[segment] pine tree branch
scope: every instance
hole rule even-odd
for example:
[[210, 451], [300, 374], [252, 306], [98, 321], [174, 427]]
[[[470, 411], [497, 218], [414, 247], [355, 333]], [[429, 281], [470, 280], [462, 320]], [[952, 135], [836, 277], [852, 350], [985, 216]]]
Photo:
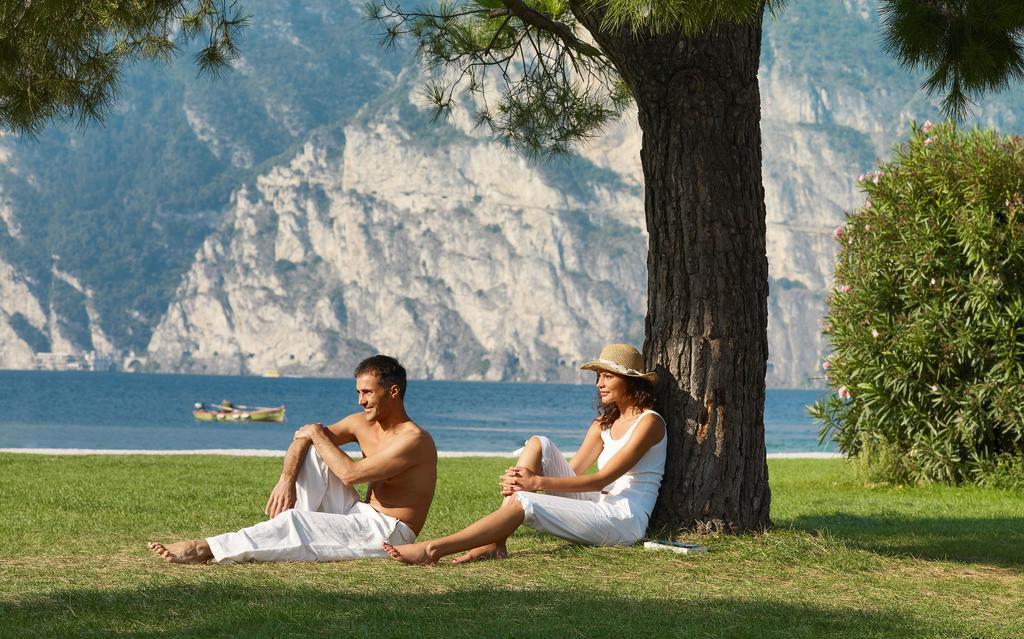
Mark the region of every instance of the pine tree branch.
[[482, 55], [490, 55], [492, 49], [501, 33], [506, 27], [512, 18], [512, 14], [508, 14], [505, 19], [498, 28], [482, 53]]
[[595, 57], [602, 56], [602, 52], [598, 49], [576, 37], [571, 28], [564, 23], [556, 21], [545, 14], [531, 8], [522, 0], [501, 0], [502, 4], [506, 6], [510, 12], [526, 24], [556, 36], [568, 47], [579, 52], [580, 54]]

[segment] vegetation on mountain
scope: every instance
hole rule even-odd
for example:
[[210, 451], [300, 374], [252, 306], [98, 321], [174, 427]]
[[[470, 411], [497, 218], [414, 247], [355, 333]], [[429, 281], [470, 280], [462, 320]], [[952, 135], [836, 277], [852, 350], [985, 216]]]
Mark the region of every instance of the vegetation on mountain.
[[[144, 352], [154, 329], [204, 239], [218, 230], [233, 190], [258, 175], [265, 166], [290, 153], [315, 129], [335, 121], [347, 121], [401, 69], [401, 62], [391, 62], [383, 55], [372, 64], [351, 64], [375, 46], [355, 11], [343, 11], [326, 20], [315, 5], [299, 11], [276, 3], [260, 6], [260, 19], [236, 35], [245, 41], [244, 63], [252, 72], [232, 72], [213, 78], [197, 74], [193, 58], [201, 49], [194, 43], [176, 43], [185, 56], [172, 59], [167, 65], [126, 55], [106, 60], [120, 65], [116, 84], [108, 85], [110, 102], [96, 112], [103, 117], [102, 126], [80, 126], [79, 111], [54, 113], [47, 127], [27, 127], [31, 134], [5, 140], [18, 164], [0, 174], [0, 193], [18, 212], [19, 238], [0, 231], [0, 254], [24, 274], [40, 300], [50, 300], [54, 268], [72, 274], [94, 294], [93, 301], [102, 329], [119, 349]], [[336, 47], [337, 55], [312, 60], [298, 38]], [[73, 13], [102, 3], [54, 3]], [[200, 122], [212, 140], [199, 139], [193, 127]], [[283, 17], [298, 36], [282, 33]], [[3, 126], [17, 130], [17, 121], [4, 118]], [[280, 46], [292, 38], [298, 45]]]
[[50, 339], [29, 322], [27, 318], [21, 313], [16, 313], [11, 316], [10, 325], [20, 339], [27, 343], [35, 352], [49, 352], [51, 349]]
[[105, 0], [81, 0], [76, 2], [28, 2], [6, 3], [0, 13], [0, 32], [3, 44], [0, 60], [0, 122], [17, 132], [38, 133], [45, 124], [54, 119], [86, 121], [102, 119], [112, 104], [123, 67], [139, 59], [168, 59], [178, 51], [181, 45], [202, 39], [204, 45], [194, 56], [200, 70], [216, 73], [237, 58], [237, 34], [248, 20], [235, 6], [210, 0], [159, 0], [143, 3], [122, 3]]
[[1024, 139], [979, 130], [963, 131], [951, 123], [935, 126], [927, 122], [894, 151], [892, 159], [860, 179], [867, 200], [836, 233], [840, 245], [835, 288], [824, 325], [835, 349], [824, 365], [833, 394], [817, 403], [813, 412], [822, 423], [822, 438], [833, 438], [843, 452], [860, 459], [872, 478], [899, 483], [920, 481], [998, 483], [1024, 486], [1024, 297]]

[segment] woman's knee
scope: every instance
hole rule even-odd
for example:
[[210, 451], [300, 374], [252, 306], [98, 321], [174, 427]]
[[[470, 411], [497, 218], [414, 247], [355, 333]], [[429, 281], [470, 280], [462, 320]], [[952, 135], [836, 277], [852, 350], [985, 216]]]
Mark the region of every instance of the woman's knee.
[[551, 445], [550, 439], [548, 437], [541, 435], [534, 435], [529, 438], [526, 443], [525, 450], [537, 455], [541, 458], [547, 457], [547, 453]]
[[529, 467], [536, 472], [542, 472], [544, 461], [548, 456], [548, 448], [550, 445], [548, 438], [543, 436], [531, 436], [526, 442], [518, 459], [517, 465]]
[[526, 447], [533, 447], [538, 449], [542, 449], [548, 444], [549, 440], [546, 436], [540, 435], [534, 435], [529, 438], [526, 443]]

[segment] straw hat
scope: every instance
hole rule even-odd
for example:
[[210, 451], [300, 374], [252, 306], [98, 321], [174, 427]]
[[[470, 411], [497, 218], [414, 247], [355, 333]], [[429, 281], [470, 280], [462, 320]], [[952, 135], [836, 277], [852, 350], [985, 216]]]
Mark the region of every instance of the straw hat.
[[655, 382], [657, 374], [653, 371], [644, 371], [644, 363], [642, 355], [630, 345], [618, 343], [605, 346], [602, 350], [598, 359], [581, 365], [581, 370], [606, 371], [629, 377], [636, 377], [645, 379], [651, 382]]

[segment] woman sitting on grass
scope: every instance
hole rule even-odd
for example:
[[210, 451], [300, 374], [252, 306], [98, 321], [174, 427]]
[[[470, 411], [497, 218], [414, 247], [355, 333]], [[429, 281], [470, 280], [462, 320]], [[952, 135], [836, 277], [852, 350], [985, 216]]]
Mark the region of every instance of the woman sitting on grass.
[[[395, 546], [385, 543], [384, 550], [394, 559], [411, 564], [433, 564], [446, 555], [469, 550], [454, 563], [507, 556], [506, 540], [522, 524], [571, 541], [594, 545], [631, 545], [643, 538], [663, 475], [667, 446], [664, 419], [654, 411], [653, 372], [643, 372], [643, 361], [639, 351], [625, 344], [611, 344], [602, 350], [599, 359], [583, 365], [581, 369], [597, 371], [598, 413], [570, 463], [548, 438], [534, 435], [526, 444], [515, 466], [508, 469], [501, 479], [503, 502], [499, 509], [455, 534], [427, 542]], [[599, 470], [592, 474], [582, 474], [596, 461]]]

